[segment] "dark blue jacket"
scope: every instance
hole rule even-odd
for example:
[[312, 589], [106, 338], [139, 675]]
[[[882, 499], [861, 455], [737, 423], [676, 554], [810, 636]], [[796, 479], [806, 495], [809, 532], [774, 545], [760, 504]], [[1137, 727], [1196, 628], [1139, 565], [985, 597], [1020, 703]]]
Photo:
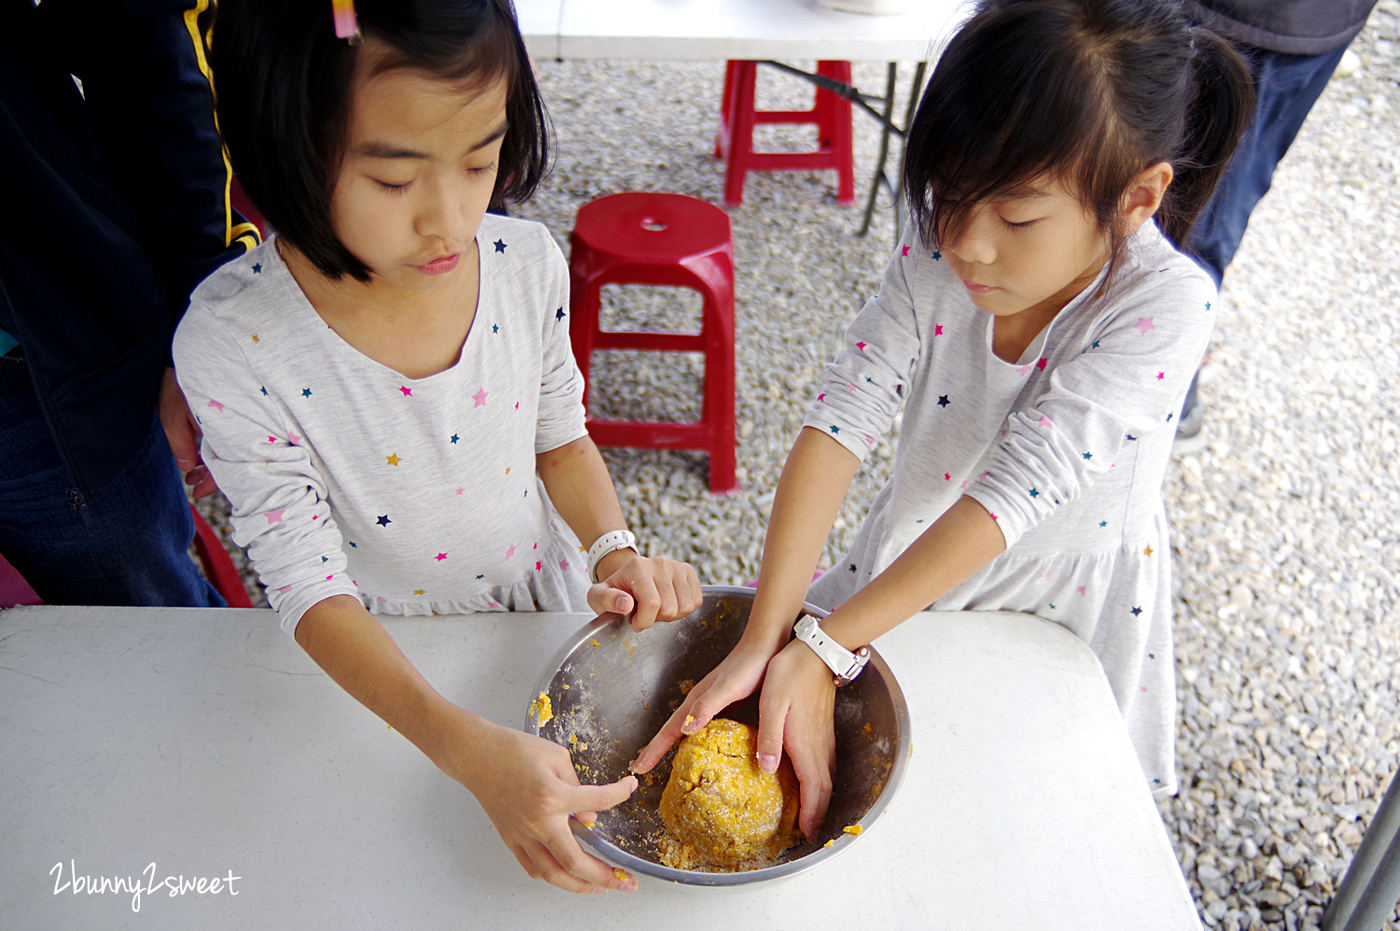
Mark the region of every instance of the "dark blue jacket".
[[174, 328], [195, 285], [227, 259], [256, 245], [258, 233], [229, 206], [230, 171], [217, 131], [205, 47], [212, 0], [42, 0], [0, 0], [0, 326], [20, 341], [48, 422], [69, 470], [74, 507], [96, 492], [129, 461], [148, 433]]
[[1239, 44], [1278, 52], [1303, 55], [1317, 55], [1333, 51], [1350, 43], [1362, 29], [1377, 0], [1185, 0], [1186, 5], [1198, 22]]

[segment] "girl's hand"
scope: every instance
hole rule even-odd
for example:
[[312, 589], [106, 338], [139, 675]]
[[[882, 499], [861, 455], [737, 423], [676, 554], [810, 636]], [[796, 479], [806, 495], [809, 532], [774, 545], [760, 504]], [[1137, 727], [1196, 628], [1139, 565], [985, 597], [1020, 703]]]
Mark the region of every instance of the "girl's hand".
[[716, 714], [732, 703], [746, 698], [756, 690], [773, 655], [772, 650], [750, 646], [742, 640], [722, 662], [691, 689], [673, 715], [640, 753], [630, 768], [634, 773], [645, 773], [651, 770], [667, 751], [683, 736], [692, 734], [709, 723]]
[[648, 628], [658, 621], [669, 621], [688, 615], [700, 607], [702, 600], [701, 586], [694, 568], [687, 563], [663, 557], [647, 558], [627, 549], [606, 555], [598, 564], [598, 577], [603, 580], [589, 589], [588, 598], [589, 607], [599, 614], [614, 613], [620, 615], [632, 614], [631, 625], [633, 630], [639, 632]]
[[785, 747], [800, 784], [799, 827], [810, 842], [815, 840], [826, 813], [832, 790], [832, 774], [835, 762], [834, 713], [835, 687], [831, 671], [813, 651], [802, 642], [793, 640], [768, 662], [760, 702], [760, 714], [757, 750], [760, 768], [769, 773], [775, 772]]
[[636, 878], [619, 878], [608, 864], [585, 853], [571, 833], [567, 819], [573, 814], [588, 823], [596, 820], [598, 810], [606, 810], [626, 800], [638, 786], [632, 775], [610, 785], [580, 786], [568, 750], [547, 740], [515, 730], [491, 725], [483, 736], [479, 733], [469, 752], [475, 763], [470, 773], [452, 774], [475, 795], [512, 853], [531, 878], [542, 879], [570, 892], [636, 891]]

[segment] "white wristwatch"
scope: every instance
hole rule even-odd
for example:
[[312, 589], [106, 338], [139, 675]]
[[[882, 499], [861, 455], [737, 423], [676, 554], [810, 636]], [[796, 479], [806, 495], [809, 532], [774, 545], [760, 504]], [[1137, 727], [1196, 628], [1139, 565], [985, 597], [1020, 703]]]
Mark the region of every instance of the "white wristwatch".
[[588, 576], [591, 582], [597, 584], [600, 580], [596, 577], [597, 566], [603, 557], [618, 550], [629, 548], [636, 550], [637, 539], [633, 533], [626, 529], [610, 531], [602, 535], [593, 543], [588, 552]]
[[866, 665], [870, 654], [868, 647], [863, 646], [853, 653], [847, 650], [823, 632], [816, 618], [804, 613], [794, 627], [794, 637], [809, 646], [833, 672], [835, 684], [839, 687], [855, 679]]

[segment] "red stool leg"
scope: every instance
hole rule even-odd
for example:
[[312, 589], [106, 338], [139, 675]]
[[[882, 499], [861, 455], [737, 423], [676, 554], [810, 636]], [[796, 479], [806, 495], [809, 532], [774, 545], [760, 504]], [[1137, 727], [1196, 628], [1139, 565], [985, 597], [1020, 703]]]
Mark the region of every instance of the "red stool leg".
[[753, 128], [755, 124], [755, 96], [757, 63], [753, 61], [736, 61], [735, 66], [735, 77], [732, 90], [726, 172], [723, 202], [727, 205], [736, 206], [742, 204], [745, 178], [753, 163]]
[[737, 61], [727, 61], [722, 94], [719, 127], [717, 134], [715, 148], [711, 158], [716, 159], [726, 157], [730, 149], [731, 127], [731, 119], [734, 107], [733, 99], [736, 67]]
[[570, 336], [572, 352], [584, 380], [584, 392], [582, 401], [587, 411], [589, 375], [591, 355], [596, 339], [600, 309], [600, 292], [603, 276], [597, 273], [593, 256], [587, 246], [575, 237], [571, 237], [570, 285]]
[[739, 490], [736, 475], [736, 445], [734, 317], [733, 290], [727, 282], [713, 283], [705, 296], [706, 311], [705, 328], [706, 356], [703, 419], [711, 425], [710, 456], [710, 491], [716, 494], [726, 494]]
[[230, 608], [249, 608], [253, 607], [244, 587], [242, 580], [222, 541], [192, 504], [190, 508], [195, 529], [194, 546], [208, 581], [223, 597]]
[[[838, 174], [838, 203], [848, 205], [855, 204], [853, 155], [852, 105], [850, 101], [826, 90], [817, 89], [815, 109], [819, 110], [818, 123], [821, 150], [833, 153]], [[851, 67], [849, 61], [820, 61], [817, 68], [817, 73], [847, 85], [851, 84]]]

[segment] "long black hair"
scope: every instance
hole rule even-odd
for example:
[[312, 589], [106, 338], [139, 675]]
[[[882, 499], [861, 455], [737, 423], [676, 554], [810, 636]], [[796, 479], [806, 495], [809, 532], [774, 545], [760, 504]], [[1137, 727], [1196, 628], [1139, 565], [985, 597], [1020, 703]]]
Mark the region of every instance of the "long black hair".
[[1113, 266], [1124, 238], [1120, 201], [1142, 170], [1163, 161], [1172, 165], [1175, 176], [1156, 215], [1164, 232], [1180, 249], [1231, 158], [1253, 111], [1254, 93], [1246, 64], [1229, 43], [1204, 28], [1194, 27], [1174, 0], [984, 0], [955, 36], [940, 59], [921, 100], [906, 147], [903, 177], [913, 221], [926, 244], [956, 235], [972, 207], [989, 198], [1014, 195], [1043, 178], [1065, 181], [1110, 239]]
[[[330, 0], [220, 0], [210, 47], [220, 126], [234, 170], [249, 197], [273, 228], [330, 279], [371, 280], [370, 270], [342, 244], [331, 229], [330, 208], [348, 131], [352, 75], [360, 49], [335, 36]], [[412, 68], [465, 87], [485, 87], [498, 78], [506, 80], [508, 130], [502, 143], [493, 206], [529, 198], [542, 179], [548, 166], [548, 121], [510, 0], [355, 0], [360, 32], [388, 44], [390, 52], [377, 68]]]

